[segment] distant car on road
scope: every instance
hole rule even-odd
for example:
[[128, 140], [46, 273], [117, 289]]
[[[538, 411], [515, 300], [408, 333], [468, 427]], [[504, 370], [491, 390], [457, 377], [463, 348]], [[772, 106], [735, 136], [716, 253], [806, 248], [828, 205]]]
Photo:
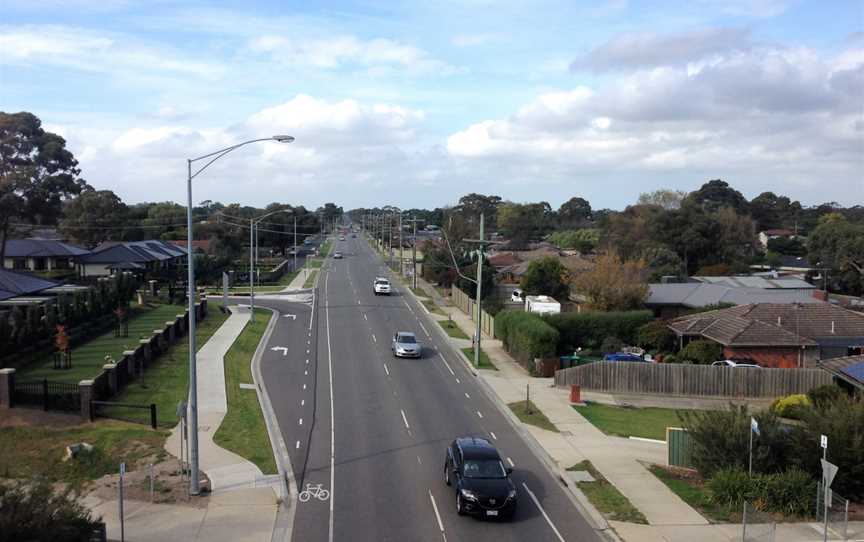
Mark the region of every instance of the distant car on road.
[[410, 332], [398, 332], [394, 334], [392, 341], [391, 349], [395, 357], [411, 357], [420, 358], [422, 354], [422, 345], [418, 342], [414, 333]]
[[649, 362], [642, 357], [635, 354], [624, 352], [618, 352], [613, 354], [608, 354], [603, 357], [604, 361], [612, 361], [635, 362]]
[[741, 362], [727, 359], [713, 362], [712, 366], [726, 367], [739, 368], [763, 368], [755, 363], [745, 362]]
[[341, 259], [343, 258], [343, 254], [341, 252], [337, 251], [335, 253], [334, 251], [333, 258], [336, 259]]
[[481, 517], [494, 517], [511, 518], [515, 513], [518, 497], [515, 485], [510, 478], [513, 468], [505, 467], [497, 450], [488, 440], [482, 438], [462, 437], [454, 440], [447, 449], [444, 467], [444, 480], [446, 485], [455, 486], [457, 511], [459, 515], [469, 514]]
[[381, 277], [376, 277], [373, 282], [373, 290], [376, 295], [389, 295], [391, 292], [391, 287], [390, 282], [387, 278]]
[[343, 236], [340, 236], [339, 239], [340, 241], [344, 241], [347, 239]]
[[352, 233], [351, 237], [354, 238], [356, 238], [356, 234]]

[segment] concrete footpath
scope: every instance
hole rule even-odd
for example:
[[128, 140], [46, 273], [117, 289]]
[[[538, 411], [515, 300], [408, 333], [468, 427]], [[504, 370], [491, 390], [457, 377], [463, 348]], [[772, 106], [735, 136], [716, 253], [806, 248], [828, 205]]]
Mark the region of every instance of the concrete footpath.
[[[524, 426], [562, 470], [586, 459], [636, 507], [647, 519], [648, 525], [608, 521], [619, 537], [626, 541], [653, 542], [688, 542], [696, 540], [710, 542], [729, 542], [742, 540], [742, 526], [738, 524], [711, 524], [694, 509], [681, 499], [647, 469], [646, 464], [666, 464], [666, 445], [660, 443], [628, 439], [604, 434], [572, 408], [567, 391], [554, 387], [553, 378], [533, 378], [510, 357], [500, 341], [484, 335], [482, 347], [498, 370], [472, 370], [485, 382], [501, 402], [506, 404], [525, 399], [527, 386], [532, 401], [561, 432], [556, 433], [528, 425]], [[470, 337], [475, 329], [474, 323], [468, 316], [446, 302], [431, 285], [418, 278], [418, 286], [445, 312], [445, 316], [431, 314], [433, 319], [445, 320], [449, 317]], [[808, 523], [777, 524], [776, 540], [795, 542], [823, 541], [820, 526]], [[857, 533], [860, 540], [864, 535], [864, 524], [850, 524], [850, 534]], [[455, 347], [463, 348], [467, 341], [453, 339]], [[829, 532], [829, 540], [842, 540], [837, 534]]]
[[[199, 350], [197, 356], [199, 409], [199, 468], [206, 473], [211, 482], [212, 492], [209, 496], [192, 499], [189, 503], [165, 504], [125, 500], [125, 539], [134, 542], [162, 542], [166, 540], [235, 541], [270, 542], [273, 532], [279, 505], [278, 495], [281, 491], [281, 478], [277, 475], [265, 476], [255, 464], [215, 444], [213, 436], [227, 413], [227, 396], [225, 386], [224, 357], [249, 320], [250, 315], [248, 307], [233, 306], [231, 315]], [[120, 540], [118, 504], [116, 500], [98, 501], [91, 499], [84, 503], [105, 521], [110, 539]], [[165, 449], [176, 458], [180, 456], [180, 428], [176, 426], [165, 444]]]

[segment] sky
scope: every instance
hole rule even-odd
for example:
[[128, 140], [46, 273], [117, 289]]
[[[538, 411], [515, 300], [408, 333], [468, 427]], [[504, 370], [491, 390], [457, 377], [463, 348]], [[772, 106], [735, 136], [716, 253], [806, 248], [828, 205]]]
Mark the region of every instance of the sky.
[[453, 205], [467, 192], [494, 194], [515, 202], [546, 201], [556, 208], [574, 195], [588, 199], [594, 208], [622, 209], [644, 192], [664, 188], [692, 191], [708, 180], [722, 178], [750, 198], [769, 190], [812, 205], [834, 200], [844, 205], [864, 204], [864, 2], [836, 0], [601, 0], [281, 1], [176, 2], [168, 0], [4, 0], [0, 31], [0, 110], [34, 112], [48, 130], [62, 135], [80, 163], [83, 177], [95, 188], [113, 190], [129, 204], [144, 201], [185, 201], [186, 160], [250, 139], [286, 133], [297, 138], [292, 144], [258, 143], [238, 149], [212, 165], [194, 181], [194, 199], [257, 205], [278, 202], [315, 207], [331, 200], [347, 209], [392, 204], [406, 209]]

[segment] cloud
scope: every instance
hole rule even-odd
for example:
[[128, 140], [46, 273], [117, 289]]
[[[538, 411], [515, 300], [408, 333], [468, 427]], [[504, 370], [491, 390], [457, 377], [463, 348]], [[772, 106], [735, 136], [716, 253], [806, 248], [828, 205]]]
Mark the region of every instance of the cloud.
[[672, 35], [660, 35], [653, 33], [640, 33], [626, 34], [616, 37], [574, 60], [571, 64], [571, 69], [575, 71], [587, 69], [599, 72], [614, 70], [626, 70], [683, 64], [732, 51], [747, 51], [753, 47], [749, 30], [737, 28], [706, 28]]
[[368, 67], [381, 66], [396, 66], [416, 72], [447, 74], [456, 73], [456, 69], [446, 63], [434, 58], [424, 50], [389, 39], [362, 40], [350, 35], [328, 38], [294, 40], [278, 35], [263, 35], [250, 40], [247, 46], [248, 51], [259, 54], [266, 54], [273, 60], [280, 63], [328, 69], [334, 69], [352, 65]]
[[461, 34], [452, 37], [451, 42], [454, 45], [458, 47], [469, 47], [482, 45], [487, 43], [494, 39], [494, 36], [490, 34], [482, 34]]
[[777, 16], [783, 14], [793, 2], [789, 0], [698, 0], [698, 3], [703, 5], [706, 9], [717, 10], [727, 15], [758, 18], [768, 18]]

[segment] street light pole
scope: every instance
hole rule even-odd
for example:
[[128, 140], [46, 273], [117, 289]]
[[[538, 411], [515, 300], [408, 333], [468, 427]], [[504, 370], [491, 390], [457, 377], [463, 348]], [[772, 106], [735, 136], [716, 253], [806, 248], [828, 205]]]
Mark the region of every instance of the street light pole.
[[[196, 343], [196, 332], [195, 303], [196, 299], [194, 265], [192, 215], [192, 180], [200, 174], [215, 161], [236, 149], [249, 144], [264, 141], [276, 141], [282, 143], [289, 143], [295, 141], [293, 136], [278, 135], [273, 137], [253, 139], [195, 158], [187, 159], [187, 267], [189, 354], [189, 422], [187, 426], [190, 469], [190, 495], [200, 495], [198, 435]], [[193, 173], [192, 168], [192, 163], [207, 159], [205, 164]]]
[[294, 243], [294, 248], [292, 272], [296, 272], [297, 256], [298, 247], [297, 246], [297, 219], [295, 214], [294, 219], [294, 238], [293, 245]]
[[255, 250], [254, 239], [254, 232], [255, 228], [254, 219], [250, 217], [250, 273], [249, 277], [250, 291], [250, 306], [251, 314], [250, 318], [254, 321], [255, 308], [254, 307], [254, 254]]
[[486, 246], [493, 243], [484, 239], [484, 214], [480, 213], [480, 222], [479, 239], [465, 239], [462, 241], [478, 244], [477, 257], [477, 280], [476, 298], [477, 314], [474, 347], [474, 359], [475, 367], [479, 368], [481, 347], [482, 313], [482, 275], [483, 257]]

